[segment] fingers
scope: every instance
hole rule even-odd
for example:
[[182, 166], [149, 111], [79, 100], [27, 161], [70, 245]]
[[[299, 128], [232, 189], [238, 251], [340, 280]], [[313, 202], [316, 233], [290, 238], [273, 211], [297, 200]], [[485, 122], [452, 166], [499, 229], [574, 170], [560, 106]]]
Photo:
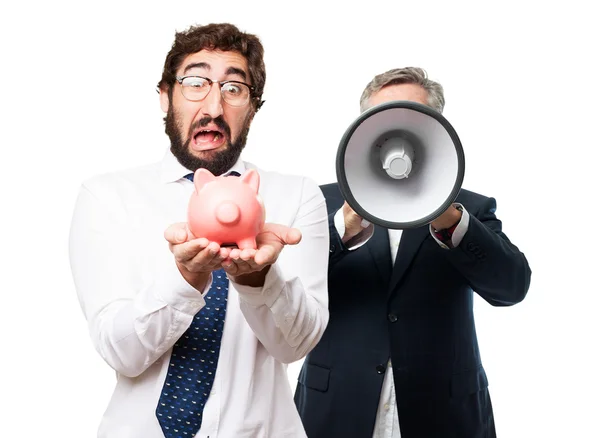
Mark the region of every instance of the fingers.
[[270, 223], [266, 223], [261, 234], [264, 236], [265, 234], [269, 234], [279, 240], [281, 244], [286, 245], [294, 245], [299, 243], [302, 237], [301, 231], [295, 228], [291, 228], [284, 225]]
[[[177, 262], [191, 272], [208, 272], [220, 268], [220, 265], [227, 256], [227, 252], [222, 252], [220, 246], [214, 242], [210, 242], [204, 247], [196, 241], [192, 241], [173, 247], [173, 253]], [[190, 245], [184, 249], [180, 247]]]
[[359, 222], [362, 221], [362, 217], [361, 217], [351, 208], [347, 202], [345, 202], [343, 206], [343, 212], [346, 223], [347, 222], [354, 224]]
[[246, 249], [242, 250], [238, 249], [232, 249], [228, 260], [223, 264], [224, 268], [230, 269], [229, 273], [233, 275], [238, 275], [260, 271], [267, 266], [275, 263], [279, 256], [285, 245], [294, 245], [300, 243], [302, 236], [300, 230], [283, 225], [270, 223], [266, 223], [261, 232], [256, 238], [258, 249]]
[[236, 248], [233, 248], [230, 253], [227, 262], [235, 263], [238, 265], [247, 265], [253, 268], [257, 268], [259, 267], [255, 260], [255, 255], [257, 254], [257, 250], [251, 249], [245, 249], [241, 250]]
[[368, 221], [365, 220], [360, 216], [351, 208], [347, 202], [344, 202], [343, 208], [345, 231], [344, 236], [342, 236], [342, 240], [345, 242], [360, 233], [362, 230], [370, 225]]
[[188, 236], [187, 223], [177, 223], [171, 225], [165, 230], [164, 235], [165, 239], [171, 244], [178, 244], [182, 243], [186, 241]]
[[228, 258], [231, 252], [231, 248], [223, 247], [221, 247], [220, 250], [220, 258], [224, 260]]
[[240, 275], [260, 271], [268, 265], [275, 263], [281, 251], [285, 245], [296, 245], [302, 240], [302, 233], [297, 229], [278, 224], [265, 224], [264, 228], [256, 239], [259, 248], [257, 250], [248, 248], [241, 250], [237, 248], [220, 247], [218, 243], [209, 241], [205, 238], [195, 238], [191, 233], [186, 223], [178, 223], [170, 226], [165, 230], [164, 235], [175, 258], [176, 262], [190, 272], [207, 272], [223, 267], [230, 275]]
[[223, 261], [229, 257], [230, 248], [221, 248], [218, 243], [212, 242], [205, 238], [195, 238], [189, 230], [186, 223], [178, 223], [170, 226], [165, 230], [164, 235], [169, 244], [169, 248], [173, 254], [176, 262], [179, 266], [190, 272], [196, 273], [209, 272], [220, 268]]
[[236, 276], [261, 271], [268, 265], [275, 263], [277, 256], [275, 256], [275, 251], [271, 246], [266, 246], [257, 250], [249, 249], [240, 250], [238, 249], [233, 249], [228, 259], [223, 262], [222, 265], [226, 272], [231, 275]]
[[232, 260], [236, 260], [245, 261], [247, 262], [253, 260], [254, 257], [257, 251], [258, 250], [248, 248], [244, 249], [232, 248], [229, 254], [229, 258]]
[[175, 257], [176, 261], [181, 262], [186, 262], [193, 259], [202, 253], [205, 256], [209, 255], [212, 256], [216, 255], [220, 248], [218, 244], [214, 242], [210, 242], [204, 238], [196, 239], [182, 243], [176, 244], [171, 244], [170, 248]]
[[302, 236], [301, 231], [295, 228], [289, 228], [286, 234], [286, 239], [285, 237], [284, 243], [288, 245], [293, 245], [298, 244], [301, 240]]
[[276, 251], [274, 247], [269, 246], [265, 246], [260, 249], [257, 253], [254, 258], [255, 263], [260, 266], [264, 266], [268, 264], [273, 264], [277, 259], [280, 251]]

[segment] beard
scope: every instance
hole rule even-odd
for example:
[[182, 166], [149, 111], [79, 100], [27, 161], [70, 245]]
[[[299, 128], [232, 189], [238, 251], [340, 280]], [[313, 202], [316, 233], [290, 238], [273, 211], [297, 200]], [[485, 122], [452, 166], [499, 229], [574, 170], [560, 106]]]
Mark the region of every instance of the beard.
[[[183, 127], [180, 117], [171, 104], [165, 118], [165, 131], [169, 138], [171, 143], [170, 150], [177, 159], [180, 164], [192, 172], [200, 168], [208, 169], [213, 175], [217, 176], [226, 172], [233, 166], [240, 156], [246, 144], [247, 138], [252, 117], [250, 111], [243, 123], [240, 133], [236, 139], [232, 142], [231, 137], [231, 131], [229, 126], [221, 116], [214, 119], [208, 116], [201, 119], [191, 125], [185, 143], [182, 135]], [[192, 139], [191, 134], [197, 129], [208, 125], [211, 121], [222, 130], [226, 140], [226, 147], [220, 151], [208, 151], [204, 152], [210, 157], [205, 158], [201, 158], [194, 155], [190, 150], [189, 145]]]

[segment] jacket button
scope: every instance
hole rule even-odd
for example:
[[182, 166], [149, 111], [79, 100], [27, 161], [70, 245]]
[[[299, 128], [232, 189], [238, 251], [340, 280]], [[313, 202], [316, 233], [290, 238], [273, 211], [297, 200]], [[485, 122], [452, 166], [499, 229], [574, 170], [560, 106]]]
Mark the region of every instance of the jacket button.
[[386, 367], [385, 366], [380, 364], [376, 366], [376, 370], [378, 374], [384, 374], [386, 369]]
[[331, 244], [329, 251], [330, 253], [334, 253], [335, 251], [335, 245], [333, 244]]
[[394, 314], [389, 314], [388, 316], [388, 320], [393, 323], [397, 321], [398, 319], [398, 317]]

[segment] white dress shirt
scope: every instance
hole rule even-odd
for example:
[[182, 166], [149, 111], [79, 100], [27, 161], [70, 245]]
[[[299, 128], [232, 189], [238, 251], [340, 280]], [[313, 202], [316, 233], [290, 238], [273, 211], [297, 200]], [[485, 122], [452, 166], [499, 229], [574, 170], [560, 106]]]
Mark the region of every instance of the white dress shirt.
[[[70, 233], [70, 260], [78, 297], [87, 320], [93, 344], [102, 357], [116, 372], [116, 387], [100, 424], [98, 436], [113, 438], [163, 438], [155, 412], [169, 364], [172, 346], [191, 324], [195, 315], [205, 304], [203, 296], [210, 287], [210, 280], [204, 291], [197, 291], [182, 278], [164, 236], [164, 231], [171, 224], [185, 221], [189, 199], [193, 191], [193, 183], [183, 177], [189, 172], [168, 151], [161, 162], [130, 170], [95, 177], [83, 183], [76, 204]], [[260, 193], [266, 208], [266, 221], [298, 228], [303, 233], [299, 245], [285, 247], [267, 275], [264, 287], [256, 288], [230, 283], [226, 318], [214, 384], [203, 413], [202, 426], [196, 438], [294, 438], [306, 436], [295, 406], [287, 374], [287, 364], [303, 358], [320, 340], [328, 321], [327, 274], [329, 239], [325, 202], [319, 187], [310, 179], [259, 170]], [[239, 160], [232, 169], [241, 173], [254, 166]]]
[[[393, 376], [391, 357], [388, 362], [382, 386], [373, 436], [373, 438], [401, 438], [401, 436], [398, 413], [396, 405], [396, 395]], [[459, 245], [468, 228], [469, 217], [468, 213], [461, 204], [455, 202], [454, 206], [459, 206], [464, 210], [460, 221], [452, 235], [451, 243], [454, 248]], [[367, 242], [372, 236], [374, 232], [374, 227], [371, 223], [369, 226], [348, 241], [346, 245], [349, 250], [355, 250]], [[390, 244], [390, 252], [393, 266], [395, 261], [401, 237], [402, 230], [388, 229], [389, 240]], [[342, 209], [339, 209], [334, 216], [334, 225], [339, 235], [343, 236], [345, 232], [345, 227]], [[447, 245], [437, 239], [431, 226], [430, 227], [430, 232], [432, 236], [442, 248], [448, 249]]]

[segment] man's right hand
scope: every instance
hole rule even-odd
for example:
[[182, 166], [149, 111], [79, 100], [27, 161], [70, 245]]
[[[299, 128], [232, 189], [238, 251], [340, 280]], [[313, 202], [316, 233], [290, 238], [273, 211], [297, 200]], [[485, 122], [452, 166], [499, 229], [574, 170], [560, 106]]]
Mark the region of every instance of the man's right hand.
[[186, 223], [177, 223], [170, 226], [165, 230], [164, 235], [169, 244], [169, 248], [173, 254], [178, 268], [185, 280], [197, 290], [202, 291], [205, 287], [211, 272], [215, 270], [221, 269], [221, 263], [228, 257], [231, 250], [230, 248], [221, 248], [219, 244], [215, 242], [211, 242], [205, 238], [196, 238], [190, 231]]
[[347, 202], [345, 202], [342, 208], [344, 217], [345, 232], [341, 239], [345, 243], [358, 234], [365, 228], [370, 224], [360, 216], [351, 208]]

